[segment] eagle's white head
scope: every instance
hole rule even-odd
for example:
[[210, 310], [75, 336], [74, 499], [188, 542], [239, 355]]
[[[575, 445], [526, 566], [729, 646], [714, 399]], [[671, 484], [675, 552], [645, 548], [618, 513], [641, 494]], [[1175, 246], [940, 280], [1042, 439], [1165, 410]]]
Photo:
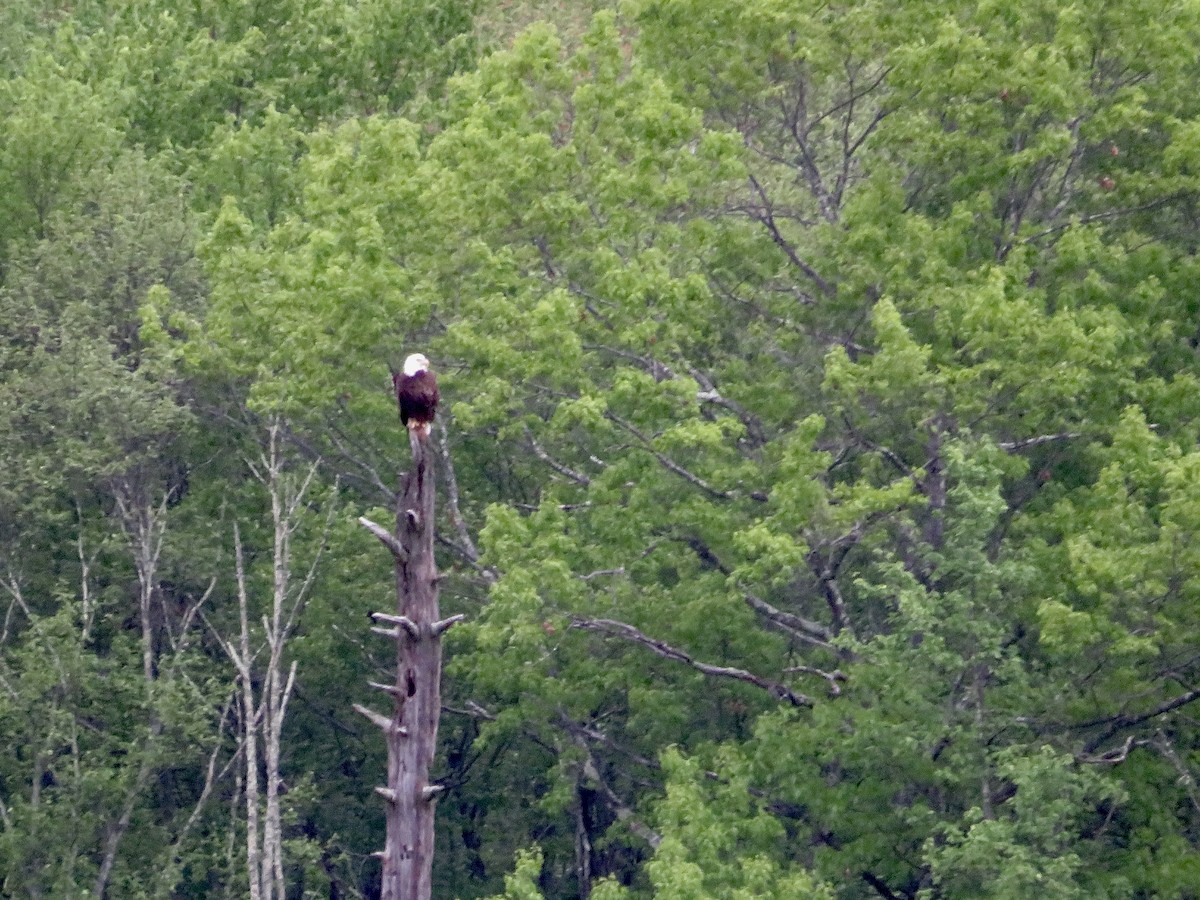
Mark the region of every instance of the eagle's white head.
[[417, 353], [408, 356], [403, 365], [403, 374], [408, 377], [412, 377], [420, 373], [429, 369], [429, 361], [423, 354]]

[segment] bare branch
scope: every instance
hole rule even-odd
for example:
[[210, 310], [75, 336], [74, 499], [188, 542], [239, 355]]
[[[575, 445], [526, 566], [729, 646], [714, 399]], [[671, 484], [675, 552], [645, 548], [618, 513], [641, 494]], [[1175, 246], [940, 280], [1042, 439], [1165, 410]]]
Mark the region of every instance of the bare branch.
[[447, 537], [442, 532], [437, 532], [434, 537], [437, 543], [447, 548], [466, 563], [469, 567], [480, 575], [489, 584], [498, 579], [499, 573], [494, 567], [481, 564], [476, 558], [472, 558], [474, 554], [473, 550], [463, 546]]
[[[831, 224], [837, 224], [839, 216], [838, 210], [833, 199], [825, 185], [809, 143], [809, 132], [828, 112], [808, 124], [803, 96], [802, 92], [797, 98], [794, 111], [789, 111], [785, 106], [783, 110], [784, 119], [800, 153], [799, 160], [799, 168], [804, 175], [826, 221]], [[783, 97], [779, 100], [783, 106]]]
[[877, 894], [885, 900], [899, 900], [900, 896], [891, 890], [887, 884], [875, 874], [868, 870], [864, 870], [861, 874], [862, 879], [875, 890]]
[[604, 744], [620, 754], [649, 769], [657, 770], [661, 767], [656, 760], [645, 757], [619, 744], [604, 732], [594, 727], [577, 722], [560, 709], [559, 718], [562, 725], [574, 735], [583, 737], [591, 741]]
[[1085, 436], [1080, 432], [1063, 432], [1056, 434], [1043, 435], [1017, 440], [997, 443], [998, 447], [1008, 452], [1016, 452], [1049, 443], [1075, 439]]
[[833, 635], [829, 628], [819, 623], [791, 613], [780, 610], [752, 593], [746, 593], [743, 598], [749, 606], [779, 629], [799, 640], [830, 650], [835, 650], [831, 643]]
[[408, 558], [408, 551], [394, 535], [389, 531], [366, 517], [358, 517], [358, 523], [376, 536], [392, 554], [397, 563], [402, 564], [406, 563]]
[[1125, 761], [1132, 748], [1146, 745], [1149, 741], [1143, 740], [1135, 740], [1131, 734], [1126, 740], [1122, 746], [1108, 751], [1098, 756], [1079, 754], [1075, 757], [1078, 762], [1086, 764], [1116, 764]]
[[432, 636], [437, 637], [446, 632], [449, 628], [465, 619], [465, 614], [456, 614], [449, 617], [441, 619], [431, 624], [430, 631]]
[[587, 630], [607, 632], [647, 647], [659, 656], [683, 663], [706, 675], [729, 678], [752, 684], [766, 691], [776, 700], [785, 700], [795, 706], [811, 707], [814, 703], [810, 698], [794, 692], [785, 685], [768, 680], [741, 669], [711, 665], [697, 661], [683, 651], [645, 634], [632, 626], [613, 620], [575, 618], [572, 626]]
[[1151, 743], [1172, 765], [1179, 775], [1178, 783], [1182, 785], [1194, 809], [1200, 813], [1200, 794], [1197, 790], [1195, 777], [1183, 759], [1179, 756], [1172, 742], [1164, 731], [1160, 727]]
[[713, 381], [697, 368], [688, 365], [688, 372], [701, 388], [697, 393], [697, 401], [702, 403], [706, 402], [721, 406], [733, 412], [746, 428], [746, 432], [755, 447], [761, 447], [767, 442], [761, 421], [747, 410], [739, 403], [723, 396], [716, 387]]
[[[290, 608], [281, 633], [285, 638], [292, 633], [298, 618], [305, 605], [308, 594], [315, 582], [319, 564], [328, 546], [329, 538], [339, 507], [336, 501], [340, 485], [340, 477], [335, 477], [333, 488], [333, 495], [335, 499], [328, 503], [326, 516], [319, 543], [299, 588], [295, 590]], [[294, 531], [299, 525], [301, 516], [295, 516], [295, 522], [290, 531]], [[315, 474], [315, 462], [314, 468], [310, 475]]]
[[653, 447], [651, 440], [632, 424], [609, 412], [605, 412], [605, 417], [638, 439], [646, 450], [652, 454], [665, 468], [697, 487], [714, 499], [728, 500], [735, 499], [736, 495], [732, 492], [723, 491], [713, 487], [703, 479], [681, 466]]
[[1110, 722], [1109, 727], [1086, 744], [1083, 750], [1084, 754], [1091, 754], [1109, 739], [1122, 731], [1139, 725], [1149, 720], [1189, 704], [1200, 698], [1200, 688], [1194, 688], [1181, 695], [1160, 704], [1150, 711], [1135, 715], [1121, 715], [1101, 721]]
[[[95, 562], [100, 552], [99, 546], [89, 557], [85, 552], [84, 543], [84, 520], [82, 506], [77, 496], [74, 501], [77, 530], [76, 548], [80, 565], [81, 607], [82, 612], [81, 639], [85, 642], [89, 640], [94, 614], [94, 602], [91, 595], [90, 574], [91, 564]], [[3, 635], [7, 634], [7, 618]], [[4, 638], [0, 636], [0, 643], [4, 643]]]
[[46, 632], [40, 620], [36, 618], [27, 604], [20, 587], [19, 579], [10, 568], [7, 577], [0, 583], [10, 595], [13, 601], [21, 610], [33, 631], [39, 638], [45, 650], [52, 659], [59, 684], [66, 693], [70, 691], [66, 669], [58, 652], [55, 643]]
[[[407, 616], [373, 612], [369, 615], [373, 621], [386, 623], [399, 626], [414, 640], [420, 639], [420, 631], [418, 625]], [[387, 634], [394, 634], [396, 629], [387, 630]], [[371, 629], [379, 633], [386, 633], [381, 629]]]
[[[591, 750], [583, 736], [571, 723], [565, 723], [570, 731], [577, 746], [584, 751], [585, 757], [582, 767], [582, 773], [586, 779], [596, 787], [606, 799], [618, 819], [622, 822], [635, 834], [647, 841], [653, 849], [661, 845], [662, 837], [637, 817], [632, 808], [615, 793], [601, 775]], [[560, 718], [566, 720], [565, 716], [560, 714]]]
[[797, 665], [784, 669], [784, 674], [810, 674], [824, 679], [828, 682], [830, 695], [834, 697], [841, 695], [841, 689], [839, 682], [848, 681], [847, 676], [839, 670], [829, 672], [816, 668], [804, 665]]
[[[732, 572], [712, 550], [704, 540], [695, 535], [686, 535], [673, 538], [685, 544], [697, 555], [701, 562], [728, 577]], [[643, 558], [651, 552], [657, 546], [657, 542], [649, 547], [643, 554]]]
[[[883, 121], [893, 110], [880, 107], [857, 137], [844, 148], [843, 168], [838, 177], [835, 188], [835, 201], [840, 206], [844, 196], [845, 189], [850, 181], [851, 161], [857, 152]], [[847, 128], [847, 138], [849, 133]]]
[[576, 576], [579, 580], [589, 581], [595, 578], [607, 576], [617, 576], [624, 575], [626, 571], [623, 566], [618, 568], [596, 570], [590, 573]]
[[370, 688], [382, 691], [396, 698], [398, 698], [406, 696], [405, 692], [395, 685], [391, 684], [385, 684], [369, 680], [367, 683]]
[[273, 717], [277, 725], [281, 724], [285, 716], [287, 706], [293, 691], [298, 662], [294, 659], [290, 665], [288, 675], [283, 687], [279, 701], [277, 710]]
[[[327, 421], [328, 429], [328, 436], [341, 457], [366, 474], [358, 476], [359, 480], [365, 481], [380, 492], [382, 496], [390, 498], [394, 497], [394, 492], [384, 481], [376, 468], [354, 453], [347, 446], [351, 440], [331, 421]], [[291, 439], [298, 444], [300, 443], [295, 435], [290, 435]], [[305, 448], [311, 453], [315, 453], [315, 448]], [[348, 477], [353, 477], [347, 472]]]
[[623, 349], [606, 345], [590, 344], [583, 344], [582, 349], [590, 351], [600, 351], [635, 362], [644, 369], [658, 382], [677, 379], [678, 375], [665, 364], [654, 358], [645, 356]]
[[152, 749], [157, 733], [153, 726], [142, 749], [143, 757], [133, 783], [127, 791], [122, 809], [117, 821], [108, 828], [108, 835], [105, 841], [105, 851], [92, 890], [94, 897], [104, 897], [121, 842], [128, 830], [136, 804], [137, 799], [148, 784], [153, 767], [152, 762], [154, 756]]
[[824, 594], [832, 616], [834, 624], [838, 631], [853, 632], [848, 610], [838, 582], [836, 568], [831, 564], [818, 568], [815, 574]]
[[1182, 193], [1176, 193], [1138, 205], [1086, 215], [1072, 221], [1061, 222], [1042, 231], [1024, 238], [1020, 243], [1025, 244], [1033, 243], [1045, 237], [1053, 235], [1071, 228], [1085, 225], [1100, 221], [1104, 221], [1154, 209], [1185, 198], [1186, 194]]
[[888, 515], [890, 511], [877, 511], [855, 524], [849, 531], [831, 542], [822, 544], [812, 540], [817, 546], [808, 556], [808, 562], [826, 598], [837, 630], [853, 633], [852, 622], [837, 580], [842, 565], [849, 552], [858, 544], [869, 525]]
[[527, 432], [527, 438], [536, 456], [555, 471], [572, 481], [585, 487], [591, 485], [589, 477], [560, 463], [549, 456], [542, 448], [533, 437], [531, 432]]
[[[386, 733], [394, 732], [398, 727], [392, 718], [381, 714], [361, 704], [355, 703], [352, 708]], [[400, 732], [403, 733], [402, 727]]]
[[765, 226], [774, 243], [782, 250], [786, 257], [828, 297], [833, 297], [836, 293], [834, 286], [827, 281], [808, 263], [799, 256], [795, 249], [782, 234], [778, 226], [773, 209], [764, 188], [751, 174], [748, 179], [760, 198], [762, 205], [754, 212], [754, 218]]
[[486, 721], [494, 721], [497, 719], [496, 715], [490, 712], [473, 700], [467, 700], [464, 710], [448, 706], [443, 706], [442, 710], [455, 714], [480, 719]]
[[[189, 817], [175, 837], [171, 847], [170, 858], [171, 864], [163, 873], [164, 878], [170, 878], [179, 859], [180, 853], [188, 835], [198, 820], [214, 786], [221, 781], [240, 758], [244, 750], [244, 743], [239, 740], [234, 751], [219, 772], [216, 771], [217, 760], [224, 743], [223, 738], [236, 693], [232, 693], [227, 698], [222, 710], [214, 743], [207, 765], [204, 785]], [[174, 888], [174, 883], [169, 885], [164, 882], [162, 886], [166, 888]]]

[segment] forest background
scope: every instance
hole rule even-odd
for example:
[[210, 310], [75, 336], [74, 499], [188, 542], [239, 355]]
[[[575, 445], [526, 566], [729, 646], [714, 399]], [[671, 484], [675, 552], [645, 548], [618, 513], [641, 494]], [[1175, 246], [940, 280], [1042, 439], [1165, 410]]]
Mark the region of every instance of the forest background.
[[378, 891], [384, 740], [353, 708], [390, 677], [391, 644], [370, 632], [367, 614], [394, 604], [390, 559], [355, 519], [387, 521], [407, 452], [388, 376], [410, 350], [426, 351], [440, 374], [444, 402], [436, 430], [442, 611], [468, 618], [446, 638], [435, 897], [1200, 897], [1200, 389], [1200, 2], [686, 0], [451, 2], [446, 0], [5, 0], [0, 22], [0, 896], [362, 898]]

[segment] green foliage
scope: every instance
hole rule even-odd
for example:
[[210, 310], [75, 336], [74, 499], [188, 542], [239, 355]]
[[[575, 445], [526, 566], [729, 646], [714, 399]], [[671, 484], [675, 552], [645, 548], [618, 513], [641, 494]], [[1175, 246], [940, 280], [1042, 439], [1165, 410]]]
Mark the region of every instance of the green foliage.
[[963, 816], [963, 823], [944, 836], [944, 843], [931, 841], [929, 847], [934, 882], [940, 892], [955, 896], [1006, 897], [1035, 894], [1058, 898], [1106, 896], [1105, 892], [1089, 880], [1089, 868], [1078, 854], [1080, 832], [1093, 808], [1119, 800], [1109, 785], [1091, 771], [1076, 771], [1069, 761], [1046, 746], [1025, 755], [1007, 752], [998, 760], [997, 775], [1012, 784], [1013, 797], [998, 819], [974, 807]]
[[45, 238], [51, 215], [78, 198], [78, 184], [116, 152], [123, 129], [112, 97], [96, 86], [74, 78], [49, 55], [38, 55], [25, 67], [21, 75], [7, 79], [0, 86], [0, 111], [6, 122], [0, 142], [0, 219], [5, 223], [0, 231], [0, 260], [7, 260], [12, 243], [28, 238]]
[[536, 883], [543, 863], [543, 856], [539, 848], [535, 847], [531, 850], [518, 852], [514, 871], [504, 878], [505, 892], [492, 900], [540, 900], [543, 896]]
[[394, 516], [393, 475], [406, 458], [387, 377], [411, 350], [427, 352], [439, 374], [439, 542], [443, 605], [468, 620], [447, 635], [436, 895], [469, 897], [1188, 896], [1200, 890], [1200, 801], [1194, 787], [1200, 454], [1196, 216], [1200, 12], [1194, 3], [929, 3], [648, 0], [589, 4], [278, 0], [253, 4], [18, 0], [0, 11], [0, 477], [0, 731], [14, 753], [0, 763], [0, 853], [7, 894], [93, 892], [115, 833], [108, 895], [218, 896], [244, 886], [232, 712], [224, 712], [233, 675], [220, 641], [238, 619], [229, 524], [240, 523], [254, 604], [272, 588], [270, 502], [254, 476], [264, 421], [282, 424], [289, 484], [320, 457], [293, 563], [321, 558], [290, 654], [300, 665], [285, 744], [287, 883], [295, 895], [370, 895], [383, 821], [371, 789], [385, 769], [379, 736], [348, 710], [366, 680], [387, 681], [390, 656], [367, 636], [364, 613], [393, 608], [390, 561], [353, 520]]
[[798, 867], [782, 868], [777, 862], [777, 846], [785, 840], [780, 823], [751, 801], [748, 782], [743, 775], [707, 787], [705, 774], [693, 760], [688, 760], [669, 748], [663, 758], [667, 794], [656, 810], [663, 830], [663, 839], [648, 867], [656, 898], [697, 898], [719, 897], [742, 898], [832, 898], [833, 893], [817, 884], [806, 871]]

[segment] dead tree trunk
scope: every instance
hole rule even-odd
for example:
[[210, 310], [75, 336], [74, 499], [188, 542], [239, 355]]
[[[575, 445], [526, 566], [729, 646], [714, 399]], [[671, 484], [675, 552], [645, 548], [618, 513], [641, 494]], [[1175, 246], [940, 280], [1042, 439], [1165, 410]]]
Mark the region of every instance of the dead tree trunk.
[[371, 684], [394, 698], [393, 714], [390, 718], [357, 704], [355, 709], [383, 729], [388, 747], [388, 784], [375, 790], [387, 800], [386, 844], [382, 854], [382, 900], [427, 900], [431, 897], [434, 830], [434, 800], [441, 787], [428, 781], [436, 745], [440, 708], [441, 642], [443, 633], [463, 616], [439, 619], [438, 578], [433, 552], [435, 491], [433, 459], [427, 435], [415, 428], [409, 431], [413, 469], [404, 477], [394, 534], [365, 518], [358, 520], [386, 545], [394, 556], [397, 593], [396, 614], [372, 613], [372, 619], [389, 627], [375, 627], [373, 631], [395, 639], [397, 646], [397, 667], [394, 685]]

